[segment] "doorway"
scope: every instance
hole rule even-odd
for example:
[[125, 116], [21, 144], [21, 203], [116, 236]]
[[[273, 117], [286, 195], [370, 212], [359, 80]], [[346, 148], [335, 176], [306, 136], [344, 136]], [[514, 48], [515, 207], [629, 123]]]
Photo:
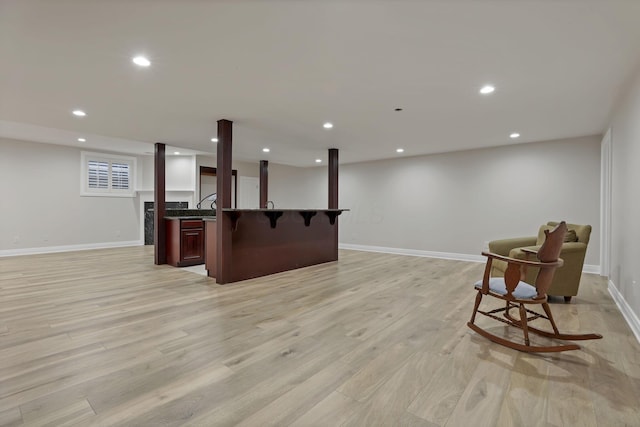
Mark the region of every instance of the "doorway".
[[[214, 167], [200, 166], [199, 177], [199, 196], [198, 200], [200, 201], [217, 192], [217, 169]], [[237, 208], [237, 170], [233, 169], [232, 172], [232, 184], [231, 188], [232, 194], [231, 193], [232, 208]], [[201, 207], [209, 209], [209, 208], [204, 201]]]

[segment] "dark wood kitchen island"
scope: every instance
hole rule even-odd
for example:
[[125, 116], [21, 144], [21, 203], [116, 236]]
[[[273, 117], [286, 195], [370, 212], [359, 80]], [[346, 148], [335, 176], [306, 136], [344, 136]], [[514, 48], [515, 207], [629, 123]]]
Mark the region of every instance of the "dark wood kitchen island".
[[225, 221], [231, 231], [230, 241], [225, 244], [225, 254], [217, 254], [217, 233], [216, 220], [205, 218], [205, 237], [206, 241], [205, 264], [209, 277], [215, 277], [221, 270], [230, 283], [317, 264], [338, 260], [338, 224], [337, 217], [346, 209], [222, 209], [222, 214], [230, 221]]

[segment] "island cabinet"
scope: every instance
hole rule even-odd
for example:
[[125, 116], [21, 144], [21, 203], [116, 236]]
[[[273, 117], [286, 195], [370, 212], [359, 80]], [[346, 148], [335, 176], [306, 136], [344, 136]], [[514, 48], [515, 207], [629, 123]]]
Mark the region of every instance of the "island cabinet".
[[213, 221], [206, 218], [206, 257], [205, 264], [209, 277], [215, 277], [217, 283], [224, 284], [268, 275], [285, 271], [338, 260], [338, 216], [347, 209], [238, 209], [222, 208], [222, 216]]
[[204, 263], [204, 249], [205, 239], [204, 222], [202, 218], [176, 218], [166, 217], [167, 231], [167, 263], [176, 267], [180, 267], [196, 265]]

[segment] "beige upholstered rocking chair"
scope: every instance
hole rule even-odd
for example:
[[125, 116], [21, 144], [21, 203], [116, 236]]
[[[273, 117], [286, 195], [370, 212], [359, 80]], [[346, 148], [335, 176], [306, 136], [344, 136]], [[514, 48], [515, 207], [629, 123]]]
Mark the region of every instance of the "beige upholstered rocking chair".
[[[552, 282], [556, 267], [563, 265], [563, 260], [559, 258], [561, 248], [567, 228], [566, 224], [563, 220], [552, 231], [545, 230], [545, 238], [544, 242], [538, 251], [530, 251], [531, 255], [536, 254], [538, 261], [521, 260], [483, 251], [483, 255], [488, 256], [483, 279], [477, 282], [474, 287], [477, 292], [472, 316], [467, 325], [476, 332], [496, 343], [518, 350], [528, 352], [555, 352], [580, 349], [577, 344], [565, 343], [557, 345], [539, 346], [531, 345], [529, 338], [529, 331], [545, 337], [563, 340], [585, 340], [603, 338], [598, 334], [561, 334], [558, 329], [553, 318], [547, 299], [547, 291]], [[491, 333], [477, 325], [475, 321], [477, 313], [479, 313], [512, 326], [522, 329], [524, 336], [524, 344], [512, 341]], [[505, 301], [505, 307], [489, 311], [478, 310], [484, 295], [488, 295]], [[490, 277], [493, 259], [504, 261], [508, 263], [503, 277]], [[529, 326], [529, 322], [539, 318], [543, 318], [549, 321], [553, 331], [546, 331]], [[527, 267], [540, 268], [533, 285], [523, 282]], [[541, 305], [544, 310], [544, 314], [528, 309], [528, 305]], [[516, 310], [520, 313], [518, 318], [512, 316], [510, 310]], [[495, 314], [503, 312], [504, 319]]]

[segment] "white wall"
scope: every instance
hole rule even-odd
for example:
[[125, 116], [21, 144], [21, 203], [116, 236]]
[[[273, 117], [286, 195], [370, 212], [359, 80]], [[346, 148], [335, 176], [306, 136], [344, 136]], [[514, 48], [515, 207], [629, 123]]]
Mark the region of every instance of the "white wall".
[[637, 241], [640, 236], [640, 169], [638, 165], [640, 161], [640, 73], [638, 73], [617, 107], [612, 123], [612, 204], [611, 267], [610, 284], [613, 288], [614, 297], [621, 306], [623, 313], [634, 329], [636, 336], [640, 341], [640, 263], [640, 246]]
[[317, 208], [326, 209], [328, 205], [328, 177], [326, 167], [301, 168], [269, 163], [268, 186], [268, 199], [274, 202], [275, 207], [280, 208]]
[[[142, 242], [144, 222], [143, 212], [144, 202], [153, 200], [154, 176], [154, 155], [137, 156], [136, 198], [80, 197], [80, 148], [5, 139], [0, 139], [0, 191], [2, 203], [0, 227], [0, 255], [79, 248], [114, 246]], [[167, 155], [166, 160], [166, 201], [187, 201], [193, 209], [197, 200], [197, 156], [181, 156]], [[250, 164], [239, 162], [233, 165], [248, 175], [258, 174], [258, 164], [253, 172]], [[215, 157], [198, 156], [204, 158], [206, 166], [215, 166]]]
[[[194, 172], [196, 177], [196, 204], [200, 197], [203, 197], [216, 190], [211, 191], [211, 187], [203, 188], [205, 191], [201, 193], [199, 176], [200, 166], [217, 167], [217, 158], [213, 155], [197, 155], [195, 159], [195, 168]], [[234, 161], [232, 163], [232, 169], [237, 170], [238, 176], [255, 177], [259, 177], [259, 163], [254, 163], [256, 164], [246, 162]], [[241, 192], [240, 183], [239, 179], [238, 186], [238, 191]], [[237, 200], [240, 201], [240, 193]], [[232, 192], [232, 201], [234, 196]]]
[[[487, 240], [535, 234], [539, 225], [547, 220], [564, 219], [571, 222], [593, 224], [593, 229], [586, 264], [599, 264], [599, 204], [600, 136], [397, 159], [340, 166], [339, 187], [340, 207], [352, 209], [340, 217], [340, 243], [469, 255], [478, 255]], [[2, 140], [0, 155], [0, 183], [4, 197], [0, 232], [0, 250], [38, 247], [140, 240], [142, 234], [140, 213], [143, 200], [152, 200], [152, 192], [142, 191], [137, 198], [79, 197], [80, 149], [18, 141]], [[269, 198], [279, 208], [327, 208], [328, 199], [327, 167], [298, 168], [269, 163]], [[215, 156], [185, 157], [187, 165], [176, 175], [183, 178], [175, 187], [197, 188], [196, 172], [200, 165], [215, 166]], [[149, 171], [153, 169], [153, 157], [145, 157], [138, 160], [139, 188], [152, 189]], [[259, 176], [259, 165], [239, 162], [233, 164], [241, 176]], [[194, 196], [194, 191], [176, 191], [167, 193], [167, 200], [186, 200]], [[168, 170], [173, 163], [183, 161], [179, 157], [167, 156]], [[617, 152], [616, 167], [628, 152]], [[5, 206], [20, 206], [7, 210]]]
[[[196, 191], [197, 187], [196, 166], [196, 156], [179, 156], [167, 154], [165, 158], [165, 195], [166, 201], [177, 202], [187, 202], [190, 208], [194, 208], [198, 201]], [[144, 202], [154, 202], [154, 187], [155, 159], [153, 155], [140, 156], [138, 164], [138, 196], [141, 212], [144, 207]], [[140, 232], [143, 240], [144, 217], [140, 217]]]
[[[180, 192], [189, 191], [193, 192], [196, 188], [196, 160], [195, 156], [183, 156], [167, 155], [165, 158], [165, 164], [166, 180], [165, 185], [167, 191], [175, 191]], [[141, 177], [140, 184], [137, 190], [154, 192], [154, 176], [155, 162], [153, 154], [141, 157], [139, 175]]]
[[[340, 217], [340, 243], [468, 255], [479, 255], [486, 241], [500, 238], [536, 235], [540, 225], [550, 220], [561, 220], [594, 226], [585, 264], [599, 265], [600, 135], [565, 140], [542, 142], [365, 163], [341, 165], [339, 176], [339, 207], [351, 209]], [[269, 184], [270, 192], [277, 206], [306, 208], [327, 207], [327, 168], [300, 169], [270, 164]]]
[[[167, 154], [165, 160], [167, 201], [189, 201], [189, 208], [194, 208], [200, 199], [200, 179], [199, 174], [200, 166], [216, 167], [216, 157], [203, 155], [189, 156]], [[140, 170], [141, 182], [138, 189], [146, 201], [153, 200], [154, 176], [154, 155], [149, 155], [142, 158]], [[238, 174], [244, 176], [258, 176], [258, 165], [244, 162], [233, 162], [233, 169], [238, 170]], [[216, 190], [211, 184], [204, 189], [203, 197]], [[209, 180], [215, 183], [215, 177]]]
[[55, 247], [73, 245], [116, 245], [139, 241], [139, 211], [137, 198], [109, 197], [80, 197], [81, 172], [80, 149], [55, 145], [5, 139], [0, 139], [0, 190], [2, 206], [0, 210], [0, 254], [18, 253], [26, 248]]
[[[253, 163], [238, 161], [233, 160], [232, 165], [232, 169], [238, 170], [238, 176], [246, 176], [259, 177], [259, 163]], [[200, 166], [217, 167], [217, 159], [215, 155], [196, 155], [196, 166], [198, 172]]]

